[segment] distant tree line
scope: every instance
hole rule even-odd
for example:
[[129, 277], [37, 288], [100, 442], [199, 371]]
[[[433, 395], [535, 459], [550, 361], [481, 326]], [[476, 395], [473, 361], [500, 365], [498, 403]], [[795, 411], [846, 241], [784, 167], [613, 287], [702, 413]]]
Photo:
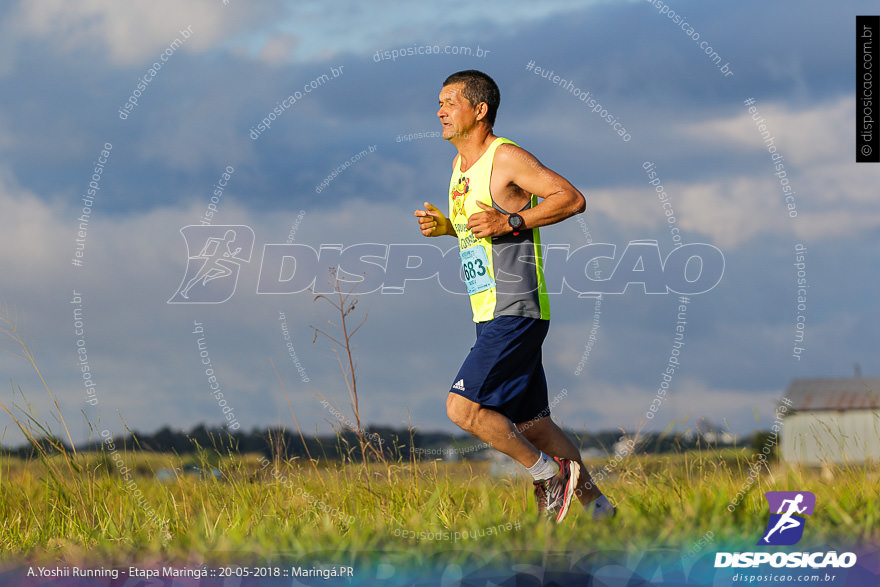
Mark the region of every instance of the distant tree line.
[[[172, 429], [166, 426], [151, 434], [134, 432], [113, 440], [118, 449], [185, 455], [208, 452], [217, 455], [255, 453], [269, 457], [359, 461], [361, 457], [359, 438], [355, 432], [347, 430], [321, 436], [301, 436], [298, 432], [280, 428], [254, 429], [249, 432], [231, 430], [199, 424], [188, 432]], [[364, 431], [364, 438], [389, 458], [406, 460], [423, 455], [440, 455], [453, 454], [464, 459], [484, 458], [485, 447], [478, 439], [466, 434], [455, 434], [383, 427], [374, 427]], [[716, 445], [697, 434], [665, 434], [649, 432], [639, 435], [634, 452], [652, 454], [679, 452], [701, 448], [712, 448]], [[607, 431], [595, 433], [567, 432], [582, 450], [594, 449], [610, 456], [615, 453], [615, 447], [623, 438], [620, 431]], [[70, 446], [59, 438], [38, 438], [39, 447], [27, 444], [14, 448], [0, 447], [0, 454], [32, 458], [43, 452], [50, 454], [57, 452], [59, 446], [70, 452]], [[100, 439], [76, 447], [79, 452], [101, 450]], [[767, 432], [758, 432], [748, 438], [746, 445], [754, 446]]]

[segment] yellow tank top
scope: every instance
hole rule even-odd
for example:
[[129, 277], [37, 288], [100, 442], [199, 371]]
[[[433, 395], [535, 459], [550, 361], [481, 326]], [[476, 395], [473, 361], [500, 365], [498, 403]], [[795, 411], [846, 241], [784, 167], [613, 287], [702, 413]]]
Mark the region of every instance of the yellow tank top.
[[[502, 315], [522, 316], [550, 320], [549, 300], [544, 279], [540, 237], [538, 228], [526, 229], [515, 236], [511, 234], [490, 238], [476, 238], [466, 226], [470, 215], [482, 211], [477, 202], [494, 207], [503, 213], [508, 213], [493, 202], [490, 193], [490, 182], [495, 153], [499, 145], [514, 142], [498, 136], [475, 164], [465, 172], [461, 171], [460, 155], [454, 161], [449, 194], [449, 215], [459, 240], [459, 246], [462, 251], [481, 246], [485, 252], [489, 277], [494, 281], [494, 286], [469, 295], [475, 322], [487, 321]], [[537, 206], [537, 197], [533, 195], [524, 209]]]

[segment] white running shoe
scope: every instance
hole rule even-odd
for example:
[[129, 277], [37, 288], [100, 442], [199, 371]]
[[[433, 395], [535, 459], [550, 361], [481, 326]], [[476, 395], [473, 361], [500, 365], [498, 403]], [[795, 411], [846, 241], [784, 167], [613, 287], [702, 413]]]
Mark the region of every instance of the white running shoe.
[[557, 474], [549, 479], [540, 481], [534, 481], [534, 489], [539, 513], [555, 520], [559, 524], [567, 514], [574, 495], [580, 472], [579, 463], [566, 459], [554, 458], [559, 467]]

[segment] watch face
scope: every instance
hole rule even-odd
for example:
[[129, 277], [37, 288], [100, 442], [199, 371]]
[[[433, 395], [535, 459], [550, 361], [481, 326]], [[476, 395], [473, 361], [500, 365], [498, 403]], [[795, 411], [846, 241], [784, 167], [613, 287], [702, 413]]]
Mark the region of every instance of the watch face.
[[510, 226], [515, 229], [520, 227], [523, 223], [522, 217], [516, 214], [510, 214], [508, 221]]

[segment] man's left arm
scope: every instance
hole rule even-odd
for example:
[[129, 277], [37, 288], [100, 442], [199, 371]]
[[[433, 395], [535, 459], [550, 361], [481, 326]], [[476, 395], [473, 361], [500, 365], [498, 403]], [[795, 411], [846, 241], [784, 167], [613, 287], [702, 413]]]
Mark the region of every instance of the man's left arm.
[[[535, 207], [519, 212], [527, 229], [554, 224], [584, 211], [586, 207], [585, 197], [568, 180], [543, 165], [531, 153], [513, 145], [502, 145], [497, 150], [493, 164], [493, 175], [498, 174], [505, 184], [517, 186], [526, 194], [533, 194], [542, 199]], [[484, 212], [470, 215], [468, 226], [476, 237], [500, 236], [514, 231], [508, 223], [508, 216], [495, 209], [478, 202]]]

